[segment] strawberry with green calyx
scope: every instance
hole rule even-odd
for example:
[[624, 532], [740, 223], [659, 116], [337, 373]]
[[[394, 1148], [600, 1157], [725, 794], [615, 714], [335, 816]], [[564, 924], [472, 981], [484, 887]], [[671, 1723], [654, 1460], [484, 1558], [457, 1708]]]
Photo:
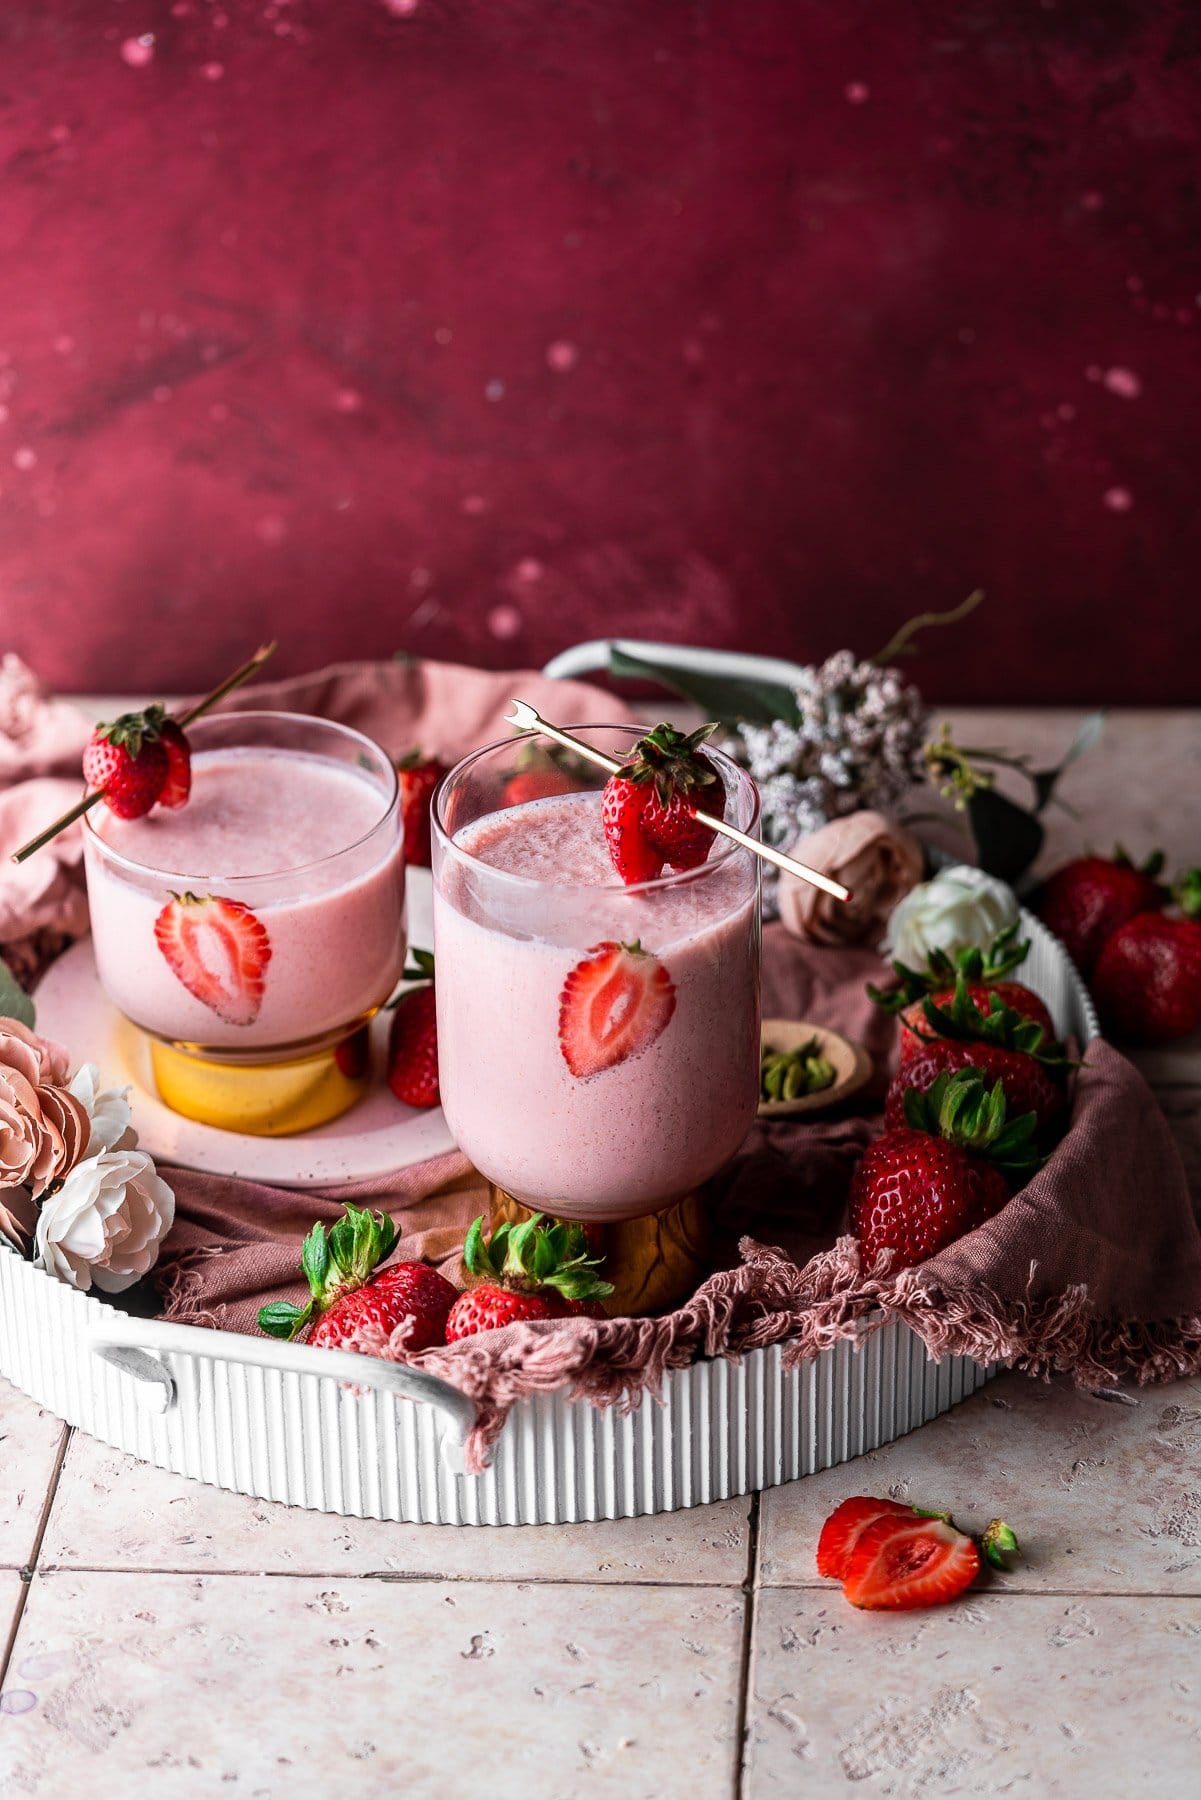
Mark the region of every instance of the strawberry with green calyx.
[[405, 980], [422, 984], [409, 987], [396, 1002], [389, 1037], [387, 1080], [392, 1093], [406, 1105], [425, 1110], [440, 1103], [440, 1097], [433, 955], [424, 950], [413, 950], [414, 966], [405, 970]]
[[444, 1341], [445, 1323], [459, 1293], [438, 1271], [424, 1263], [402, 1262], [378, 1269], [396, 1245], [397, 1233], [391, 1219], [346, 1205], [344, 1216], [328, 1232], [318, 1223], [303, 1241], [302, 1264], [313, 1296], [303, 1308], [279, 1301], [259, 1309], [258, 1324], [268, 1335], [291, 1340], [311, 1325], [307, 1342], [317, 1347], [348, 1350], [395, 1360], [399, 1351], [414, 1353]]
[[961, 973], [949, 1005], [941, 1005], [930, 995], [920, 1004], [924, 1031], [915, 1024], [910, 1028], [914, 1044], [908, 1055], [902, 1050], [901, 1066], [886, 1099], [885, 1124], [901, 1124], [906, 1090], [914, 1088], [924, 1091], [943, 1073], [974, 1066], [989, 1081], [1001, 1081], [1011, 1112], [1035, 1112], [1041, 1127], [1050, 1123], [1066, 1107], [1066, 1076], [1071, 1066], [1060, 1045], [1039, 1022], [1006, 1004], [999, 989], [985, 990], [989, 1009], [985, 1011]]
[[1172, 887], [1172, 896], [1184, 916], [1189, 919], [1201, 919], [1201, 868], [1192, 867], [1182, 872]]
[[502, 1223], [487, 1240], [484, 1236], [482, 1217], [475, 1220], [464, 1241], [464, 1264], [476, 1283], [458, 1298], [446, 1323], [447, 1343], [517, 1321], [560, 1317], [589, 1309], [614, 1289], [597, 1274], [599, 1260], [590, 1256], [583, 1226], [564, 1222], [546, 1224], [538, 1213], [519, 1224]]
[[904, 1125], [892, 1126], [867, 1148], [852, 1178], [849, 1200], [850, 1227], [860, 1241], [864, 1266], [870, 1269], [883, 1249], [893, 1250], [892, 1271], [918, 1263], [993, 1217], [1009, 1200], [1011, 1189], [1025, 1181], [1043, 1161], [1034, 1139], [1039, 1121], [1033, 1112], [1010, 1119], [1001, 1082], [988, 1089], [977, 1070], [966, 1068], [940, 1074], [926, 1093], [908, 1089], [904, 1097]]
[[918, 1050], [924, 1013], [924, 1002], [928, 997], [941, 1005], [954, 998], [959, 977], [963, 977], [970, 998], [985, 1011], [989, 1009], [994, 992], [1015, 1011], [1041, 1025], [1049, 1038], [1053, 1037], [1053, 1024], [1043, 1001], [1025, 985], [1004, 979], [1029, 955], [1029, 940], [1016, 940], [1019, 924], [1017, 920], [1000, 932], [987, 952], [973, 946], [959, 951], [953, 958], [940, 948], [931, 951], [925, 971], [915, 971], [899, 961], [892, 964], [898, 985], [885, 992], [869, 984], [868, 995], [886, 1011], [901, 1014], [901, 1062]]
[[1155, 852], [1139, 867], [1119, 844], [1110, 859], [1096, 854], [1078, 858], [1058, 869], [1047, 879], [1038, 901], [1038, 912], [1049, 929], [1058, 937], [1081, 972], [1089, 975], [1108, 939], [1122, 925], [1143, 912], [1158, 910], [1169, 896], [1159, 880], [1165, 860], [1161, 852]]
[[716, 816], [724, 810], [724, 787], [713, 763], [701, 753], [701, 747], [717, 728], [713, 723], [686, 735], [664, 721], [640, 738], [619, 770], [608, 778], [602, 797], [602, 821], [613, 864], [626, 885], [657, 878], [665, 863], [677, 871], [697, 867], [707, 859], [715, 834], [694, 817], [698, 806]]
[[98, 724], [83, 752], [83, 774], [89, 788], [101, 791], [106, 804], [120, 818], [133, 819], [147, 814], [160, 798], [167, 783], [171, 763], [163, 738], [165, 708], [159, 703], [138, 712], [123, 714], [114, 721]]
[[433, 794], [442, 778], [448, 771], [447, 765], [414, 749], [401, 758], [396, 765], [400, 792], [405, 861], [408, 866], [429, 867], [431, 862], [431, 815]]

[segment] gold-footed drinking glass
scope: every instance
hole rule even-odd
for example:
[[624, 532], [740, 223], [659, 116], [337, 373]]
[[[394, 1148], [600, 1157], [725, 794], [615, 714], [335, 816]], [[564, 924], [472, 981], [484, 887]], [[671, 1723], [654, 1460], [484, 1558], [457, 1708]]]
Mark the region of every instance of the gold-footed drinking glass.
[[[494, 1217], [511, 1216], [514, 1205], [601, 1228], [664, 1214], [664, 1231], [611, 1233], [661, 1256], [663, 1243], [686, 1237], [695, 1249], [695, 1207], [684, 1202], [736, 1152], [755, 1116], [759, 1094], [760, 860], [720, 837], [701, 866], [626, 888], [610, 864], [599, 812], [604, 775], [580, 761], [541, 770], [542, 786], [530, 782], [529, 743], [510, 739], [475, 751], [446, 777], [435, 798], [433, 842], [435, 956], [441, 1094], [448, 1122], [462, 1149], [495, 1186]], [[753, 836], [758, 828], [758, 794], [747, 773], [720, 752], [707, 749], [725, 788], [724, 817]], [[641, 734], [636, 726], [572, 726], [572, 734], [620, 760]], [[689, 1230], [666, 1227], [677, 1216]]]
[[155, 1083], [163, 1102], [188, 1118], [251, 1135], [280, 1136], [314, 1128], [346, 1111], [361, 1096], [368, 1079], [367, 1024], [397, 986], [406, 954], [403, 834], [396, 771], [384, 750], [349, 727], [305, 715], [256, 711], [205, 716], [188, 727], [194, 778], [186, 805], [123, 822], [101, 804], [84, 818], [85, 863], [97, 970], [104, 990], [132, 1028], [146, 1035]]

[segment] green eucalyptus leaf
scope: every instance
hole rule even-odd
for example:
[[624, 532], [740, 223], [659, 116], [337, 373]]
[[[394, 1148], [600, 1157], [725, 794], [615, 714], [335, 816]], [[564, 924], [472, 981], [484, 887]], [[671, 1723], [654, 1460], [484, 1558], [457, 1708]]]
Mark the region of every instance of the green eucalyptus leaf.
[[1042, 826], [1033, 814], [993, 788], [980, 788], [966, 803], [969, 821], [976, 845], [979, 864], [986, 872], [1012, 883], [1028, 870], [1041, 850], [1045, 835]]
[[673, 665], [652, 663], [611, 645], [609, 669], [614, 676], [650, 681], [666, 687], [697, 706], [709, 717], [730, 725], [742, 721], [769, 725], [777, 719], [791, 725], [799, 724], [800, 716], [794, 691], [784, 684], [711, 675]]
[[35, 1028], [36, 1010], [33, 999], [20, 985], [6, 963], [0, 957], [0, 1016], [15, 1020], [29, 1028]]

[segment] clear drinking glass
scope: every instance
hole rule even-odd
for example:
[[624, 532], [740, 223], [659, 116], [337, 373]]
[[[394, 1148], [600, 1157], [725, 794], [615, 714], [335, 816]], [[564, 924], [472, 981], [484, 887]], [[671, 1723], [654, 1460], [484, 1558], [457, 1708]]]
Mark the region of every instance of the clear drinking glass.
[[355, 730], [310, 716], [246, 711], [201, 718], [188, 728], [193, 770], [192, 794], [185, 806], [122, 822], [101, 803], [85, 817], [85, 861], [97, 969], [105, 992], [130, 1022], [148, 1035], [156, 1086], [169, 1107], [204, 1122], [257, 1135], [285, 1135], [336, 1117], [360, 1096], [366, 1077], [364, 1026], [389, 997], [400, 976], [406, 951], [403, 837], [396, 772], [384, 750]]
[[[511, 739], [472, 753], [447, 776], [435, 798], [433, 845], [435, 956], [441, 1094], [447, 1119], [461, 1148], [494, 1185], [525, 1206], [589, 1224], [637, 1219], [664, 1209], [714, 1174], [739, 1147], [756, 1113], [759, 1093], [759, 859], [719, 836], [701, 867], [626, 888], [610, 865], [599, 816], [604, 772], [580, 763], [558, 780], [572, 791], [512, 804], [531, 784], [518, 780], [530, 743]], [[747, 774], [723, 754], [708, 750], [725, 786], [725, 817], [750, 834], [758, 831], [758, 795]], [[625, 725], [572, 727], [573, 734], [620, 760], [641, 733]]]

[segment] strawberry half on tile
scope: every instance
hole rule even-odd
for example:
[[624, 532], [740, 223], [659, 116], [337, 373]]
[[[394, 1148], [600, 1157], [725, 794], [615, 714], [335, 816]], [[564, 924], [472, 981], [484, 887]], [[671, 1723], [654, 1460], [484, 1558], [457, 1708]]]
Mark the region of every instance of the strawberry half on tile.
[[213, 895], [200, 896], [187, 892], [173, 895], [155, 920], [155, 936], [158, 947], [182, 986], [226, 1023], [243, 1027], [252, 1024], [259, 1014], [265, 989], [265, 972], [272, 953], [268, 934], [260, 919], [244, 903]]
[[562, 1054], [573, 1076], [581, 1079], [596, 1075], [641, 1053], [659, 1037], [670, 1021], [676, 1005], [675, 989], [665, 965], [636, 941], [628, 945], [609, 940], [599, 943], [569, 973], [560, 996], [559, 1041]]

